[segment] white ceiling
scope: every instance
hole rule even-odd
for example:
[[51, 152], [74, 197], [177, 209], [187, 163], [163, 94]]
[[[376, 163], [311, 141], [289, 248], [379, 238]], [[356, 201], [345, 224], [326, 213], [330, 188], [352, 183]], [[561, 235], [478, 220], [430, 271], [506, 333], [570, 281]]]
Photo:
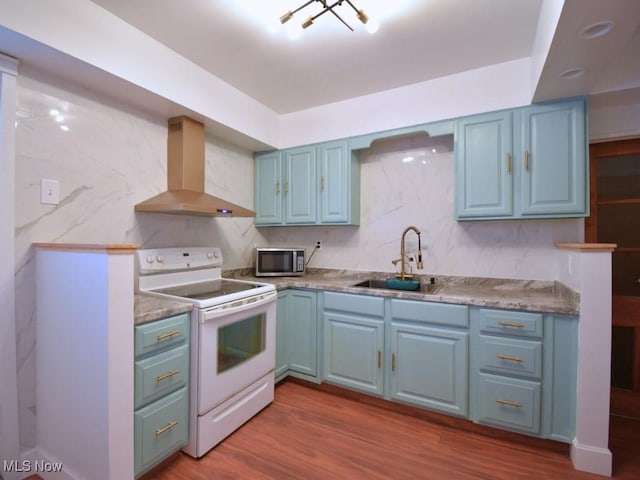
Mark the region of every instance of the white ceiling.
[[[322, 10], [320, 0], [316, 0], [296, 14], [284, 27], [277, 20], [283, 13], [303, 5], [307, 0], [187, 0], [93, 0], [99, 5], [278, 113], [286, 113], [428, 80], [480, 67], [531, 56], [543, 0], [352, 0], [353, 4], [381, 23], [378, 33], [369, 34], [346, 2], [335, 9], [355, 30], [350, 30], [329, 12], [320, 17], [294, 41], [286, 35], [285, 26], [298, 25], [308, 17]], [[534, 101], [640, 88], [640, 0], [566, 0], [540, 80], [535, 88]], [[585, 40], [578, 35], [581, 27], [600, 20], [611, 20], [616, 25], [610, 34], [594, 40]], [[586, 74], [574, 80], [562, 78], [560, 73], [573, 68], [583, 68]], [[269, 33], [265, 20], [278, 28]]]

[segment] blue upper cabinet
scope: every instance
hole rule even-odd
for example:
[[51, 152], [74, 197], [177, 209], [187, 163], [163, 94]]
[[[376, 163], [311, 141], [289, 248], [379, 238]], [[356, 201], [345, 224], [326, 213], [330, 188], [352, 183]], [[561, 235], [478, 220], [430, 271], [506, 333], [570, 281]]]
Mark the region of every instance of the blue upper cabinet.
[[281, 151], [257, 153], [255, 159], [255, 192], [256, 226], [280, 226], [330, 224], [337, 225], [351, 225], [359, 223], [360, 176], [359, 161], [350, 149], [346, 139], [321, 144], [294, 148]]
[[285, 173], [284, 191], [285, 199], [285, 223], [290, 224], [315, 224], [317, 219], [316, 206], [316, 180], [317, 176], [315, 148], [307, 146], [284, 151]]
[[557, 104], [525, 107], [522, 118], [522, 136], [524, 147], [521, 181], [522, 195], [522, 216], [556, 214], [568, 215], [577, 214], [585, 216], [587, 203], [587, 165], [584, 102], [580, 100]]
[[458, 218], [490, 217], [509, 217], [513, 215], [513, 178], [511, 153], [513, 149], [512, 132], [512, 113], [508, 111], [479, 115], [459, 120], [456, 125], [456, 143], [455, 147], [457, 204], [456, 209]]
[[360, 165], [358, 160], [349, 148], [346, 141], [342, 140], [323, 144], [317, 148], [320, 161], [320, 221], [324, 224], [358, 224], [360, 207], [359, 203], [360, 197]]
[[255, 162], [255, 194], [256, 224], [281, 224], [283, 221], [283, 205], [282, 201], [283, 179], [281, 155], [277, 150], [273, 152], [267, 152], [256, 155]]
[[518, 109], [491, 113], [462, 118], [456, 122], [456, 219], [461, 220], [544, 218], [579, 217], [588, 215], [585, 103], [580, 99], [541, 105], [534, 105]]

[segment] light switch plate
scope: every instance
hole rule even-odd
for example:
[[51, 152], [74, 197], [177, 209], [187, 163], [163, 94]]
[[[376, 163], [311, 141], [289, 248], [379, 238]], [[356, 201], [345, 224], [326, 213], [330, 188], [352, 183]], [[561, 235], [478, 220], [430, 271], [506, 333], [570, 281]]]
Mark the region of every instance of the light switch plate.
[[40, 200], [42, 204], [50, 204], [55, 205], [59, 204], [60, 190], [59, 181], [55, 180], [47, 179], [41, 179]]

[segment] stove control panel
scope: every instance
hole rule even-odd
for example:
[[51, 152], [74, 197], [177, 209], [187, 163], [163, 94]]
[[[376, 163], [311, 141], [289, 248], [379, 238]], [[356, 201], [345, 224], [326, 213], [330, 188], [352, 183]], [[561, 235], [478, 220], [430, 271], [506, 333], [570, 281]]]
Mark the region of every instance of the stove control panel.
[[173, 248], [141, 249], [137, 251], [138, 265], [138, 272], [141, 274], [149, 274], [174, 271], [190, 270], [208, 268], [221, 267], [223, 261], [220, 249], [216, 247], [171, 247]]

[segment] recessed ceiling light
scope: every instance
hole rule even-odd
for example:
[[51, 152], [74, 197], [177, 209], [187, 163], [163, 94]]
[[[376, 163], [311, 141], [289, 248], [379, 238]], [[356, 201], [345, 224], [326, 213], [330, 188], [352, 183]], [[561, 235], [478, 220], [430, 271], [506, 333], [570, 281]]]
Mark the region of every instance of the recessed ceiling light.
[[560, 74], [560, 78], [561, 77], [565, 79], [573, 79], [578, 78], [584, 75], [585, 72], [583, 68], [573, 68], [565, 71]]
[[608, 21], [601, 21], [590, 24], [581, 29], [578, 35], [580, 38], [587, 39], [593, 39], [598, 38], [607, 34], [612, 30], [615, 25], [613, 21], [606, 20]]

